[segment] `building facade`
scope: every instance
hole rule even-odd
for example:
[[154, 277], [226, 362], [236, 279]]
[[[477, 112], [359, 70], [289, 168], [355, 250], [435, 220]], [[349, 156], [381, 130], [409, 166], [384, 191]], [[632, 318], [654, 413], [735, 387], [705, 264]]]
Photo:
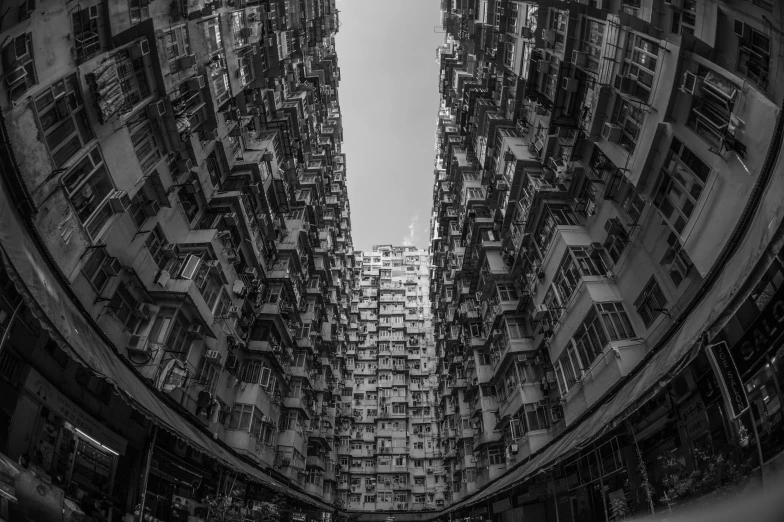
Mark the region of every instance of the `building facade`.
[[436, 359], [432, 331], [429, 292], [430, 255], [428, 251], [411, 246], [373, 246], [372, 252], [355, 252], [354, 282], [349, 319], [349, 342], [342, 356], [345, 370], [341, 416], [338, 422], [339, 454], [341, 473], [338, 488], [347, 508], [364, 512], [387, 511], [433, 511], [444, 506], [445, 483], [440, 449], [437, 445], [438, 425], [437, 382], [433, 373]]
[[[3, 2], [1, 25], [4, 199], [16, 213], [3, 217], [10, 234], [5, 249], [2, 364], [3, 406], [0, 450], [12, 461], [26, 464], [18, 472], [45, 483], [53, 507], [93, 508], [83, 498], [103, 498], [102, 511], [125, 515], [144, 504], [145, 515], [163, 521], [205, 516], [205, 497], [226, 491], [248, 510], [279, 492], [293, 515], [320, 517], [337, 499], [336, 417], [343, 377], [336, 354], [345, 351], [355, 266], [338, 91], [340, 73], [333, 39], [339, 24], [335, 0], [277, 1], [90, 1], [72, 5], [58, 0], [36, 2]], [[32, 508], [20, 480], [9, 476], [11, 520]], [[35, 263], [56, 301], [38, 310], [29, 265]], [[13, 258], [17, 244], [39, 253], [25, 258]]]
[[[604, 520], [612, 499], [619, 499], [632, 514], [666, 508], [663, 497], [675, 504], [672, 478], [700, 469], [700, 458], [740, 445], [748, 461], [758, 445], [768, 468], [775, 467], [783, 446], [770, 434], [781, 418], [777, 332], [754, 344], [752, 323], [763, 329], [766, 306], [779, 287], [779, 218], [780, 202], [781, 88], [778, 84], [781, 7], [774, 2], [586, 1], [442, 1], [443, 44], [437, 51], [441, 103], [437, 126], [431, 231], [433, 266], [430, 284], [441, 407], [440, 434], [448, 483], [444, 516], [499, 520]], [[722, 369], [711, 359], [732, 353], [752, 405], [739, 410], [721, 393]]]

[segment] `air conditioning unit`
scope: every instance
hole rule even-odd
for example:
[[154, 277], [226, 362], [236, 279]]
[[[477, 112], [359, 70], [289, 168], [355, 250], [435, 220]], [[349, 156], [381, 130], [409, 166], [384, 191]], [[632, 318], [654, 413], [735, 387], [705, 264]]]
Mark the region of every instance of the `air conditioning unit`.
[[579, 86], [579, 80], [572, 78], [562, 78], [562, 82], [561, 86], [562, 90], [569, 92], [576, 92]]
[[193, 166], [192, 161], [189, 159], [183, 159], [185, 160], [181, 160], [177, 161], [177, 168], [180, 174], [183, 174], [188, 172], [192, 170]]
[[574, 50], [572, 53], [571, 62], [576, 66], [581, 67], [585, 67], [587, 60], [587, 54], [584, 52]]
[[178, 59], [178, 64], [181, 69], [188, 69], [196, 65], [196, 59], [195, 54], [192, 54], [183, 56]]
[[522, 38], [527, 39], [532, 39], [534, 36], [533, 32], [530, 27], [525, 26], [527, 27], [522, 27], [521, 32], [521, 34]]
[[137, 59], [147, 55], [150, 53], [149, 44], [146, 38], [141, 40], [135, 45], [131, 46], [129, 50], [132, 58]]
[[161, 269], [157, 274], [154, 279], [154, 284], [161, 286], [165, 286], [171, 278], [170, 274], [167, 270]]
[[188, 85], [191, 90], [198, 90], [202, 89], [206, 86], [205, 77], [202, 75], [198, 75], [188, 80]]
[[147, 217], [153, 217], [157, 215], [161, 208], [160, 203], [155, 200], [149, 200], [142, 208], [143, 213]]
[[253, 28], [251, 27], [241, 27], [238, 33], [241, 38], [248, 38], [253, 36]]
[[191, 324], [188, 328], [187, 332], [188, 336], [194, 339], [204, 339], [205, 335], [205, 327], [201, 324]]
[[525, 355], [518, 355], [516, 360], [517, 360], [518, 363], [526, 363], [527, 361], [527, 356]]
[[614, 236], [624, 232], [623, 226], [617, 218], [609, 218], [605, 223], [604, 228], [608, 235], [609, 236]]
[[534, 312], [532, 315], [532, 321], [540, 321], [544, 319], [548, 311], [547, 305], [543, 304], [539, 304], [534, 306]]
[[230, 306], [228, 309], [228, 314], [236, 316], [239, 315], [240, 311], [240, 310], [238, 306]]
[[519, 448], [518, 444], [511, 444], [509, 447], [510, 452], [514, 455], [518, 454]]
[[622, 135], [622, 129], [619, 125], [612, 123], [608, 122], [604, 124], [602, 131], [602, 137], [608, 141], [614, 143], [618, 143]]
[[593, 256], [597, 255], [603, 250], [603, 246], [602, 243], [598, 242], [593, 242], [587, 247], [586, 252], [589, 256]]
[[151, 313], [149, 305], [146, 303], [140, 303], [133, 309], [133, 315], [139, 319], [144, 320], [149, 319]]
[[238, 217], [236, 212], [231, 212], [229, 213], [225, 213], [223, 216], [226, 224], [230, 226], [236, 226], [238, 223]]
[[113, 212], [113, 213], [117, 214], [126, 212], [130, 208], [131, 204], [131, 199], [126, 191], [116, 191], [109, 199], [109, 203]]
[[258, 278], [257, 277], [257, 269], [254, 267], [245, 267], [244, 270], [244, 274], [249, 276], [254, 279]]
[[216, 365], [220, 365], [222, 359], [222, 355], [219, 351], [215, 350], [207, 350], [204, 355], [206, 362]]
[[148, 343], [148, 336], [131, 335], [127, 344], [126, 349], [129, 354], [140, 355], [150, 355], [151, 349]]
[[118, 276], [122, 270], [122, 266], [119, 260], [115, 257], [108, 256], [110, 257], [105, 258], [102, 264], [102, 268], [111, 276]]
[[174, 259], [178, 257], [180, 250], [178, 244], [170, 243], [162, 245], [161, 250], [165, 257], [169, 259]]

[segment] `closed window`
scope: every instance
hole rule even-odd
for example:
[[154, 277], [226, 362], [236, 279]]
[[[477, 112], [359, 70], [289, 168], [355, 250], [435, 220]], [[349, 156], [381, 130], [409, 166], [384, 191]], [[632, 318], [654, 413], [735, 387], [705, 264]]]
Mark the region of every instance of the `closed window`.
[[148, 118], [146, 112], [142, 111], [139, 115], [128, 122], [128, 127], [135, 153], [140, 164], [144, 174], [150, 173], [162, 157], [159, 145], [160, 141], [159, 132], [157, 124]]
[[643, 124], [644, 114], [637, 104], [629, 101], [618, 95], [612, 117], [612, 122], [618, 125], [622, 131], [619, 144], [629, 152], [633, 151], [636, 145], [640, 130]]
[[62, 179], [63, 186], [75, 211], [78, 218], [91, 238], [95, 238], [101, 231], [115, 213], [108, 201], [115, 190], [114, 185], [103, 161], [102, 155], [96, 146], [68, 171]]
[[138, 304], [137, 300], [132, 295], [122, 282], [118, 287], [108, 306], [112, 313], [125, 327], [127, 331], [133, 332], [140, 321], [134, 313]]
[[654, 198], [654, 203], [669, 226], [676, 234], [681, 235], [693, 213], [710, 174], [711, 168], [677, 138], [673, 137], [667, 159], [660, 173]]
[[675, 286], [679, 286], [686, 277], [692, 265], [692, 263], [686, 252], [682, 248], [682, 246], [678, 240], [678, 236], [674, 233], [670, 233], [667, 241], [668, 247], [664, 255], [661, 260], [661, 264], [670, 277]]
[[55, 164], [58, 168], [62, 167], [72, 158], [89, 142], [93, 139], [93, 134], [85, 112], [81, 93], [76, 75], [72, 75], [56, 82], [35, 98], [35, 107], [45, 142]]
[[653, 322], [665, 309], [667, 302], [655, 278], [652, 276], [640, 295], [635, 302], [635, 307], [647, 329]]
[[113, 274], [106, 269], [106, 264], [111, 260], [104, 248], [96, 248], [88, 261], [82, 270], [83, 275], [87, 278], [94, 290], [99, 294], [103, 291]]
[[145, 241], [145, 245], [158, 268], [162, 269], [166, 267], [168, 260], [164, 251], [164, 246], [168, 244], [168, 243], [162, 231], [159, 226], [153, 228]]
[[214, 365], [207, 361], [206, 357], [202, 357], [197, 380], [210, 395], [214, 394], [220, 374], [220, 370]]
[[129, 0], [129, 12], [131, 24], [134, 25], [150, 17], [149, 6], [150, 0]]
[[[37, 78], [34, 61], [31, 33], [25, 33], [16, 37], [2, 49], [3, 75], [10, 99], [15, 100], [21, 97], [31, 87], [37, 83]], [[10, 7], [3, 13], [6, 14]]]

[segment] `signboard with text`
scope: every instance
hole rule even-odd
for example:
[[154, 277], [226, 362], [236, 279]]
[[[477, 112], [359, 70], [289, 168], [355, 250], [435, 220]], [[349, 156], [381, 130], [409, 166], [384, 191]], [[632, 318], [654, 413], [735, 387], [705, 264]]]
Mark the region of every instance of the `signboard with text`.
[[42, 403], [62, 418], [70, 423], [85, 434], [121, 454], [125, 454], [127, 443], [125, 439], [106, 427], [63, 394], [35, 370], [31, 369], [25, 384], [25, 388]]
[[722, 342], [708, 346], [706, 350], [712, 362], [717, 373], [717, 378], [732, 418], [736, 418], [746, 411], [749, 407], [749, 402], [743, 382], [727, 343], [722, 341]]

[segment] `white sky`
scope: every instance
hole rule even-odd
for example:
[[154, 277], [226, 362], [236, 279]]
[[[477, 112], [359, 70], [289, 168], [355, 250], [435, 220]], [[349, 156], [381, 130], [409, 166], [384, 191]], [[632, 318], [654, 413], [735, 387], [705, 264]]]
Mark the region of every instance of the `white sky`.
[[341, 25], [336, 40], [341, 79], [339, 92], [344, 134], [343, 150], [346, 154], [348, 192], [351, 206], [352, 234], [355, 249], [369, 250], [373, 244], [410, 244], [427, 249], [429, 240], [429, 226], [432, 198], [435, 134], [439, 102], [436, 48], [443, 40], [440, 24], [440, 0], [336, 0]]

